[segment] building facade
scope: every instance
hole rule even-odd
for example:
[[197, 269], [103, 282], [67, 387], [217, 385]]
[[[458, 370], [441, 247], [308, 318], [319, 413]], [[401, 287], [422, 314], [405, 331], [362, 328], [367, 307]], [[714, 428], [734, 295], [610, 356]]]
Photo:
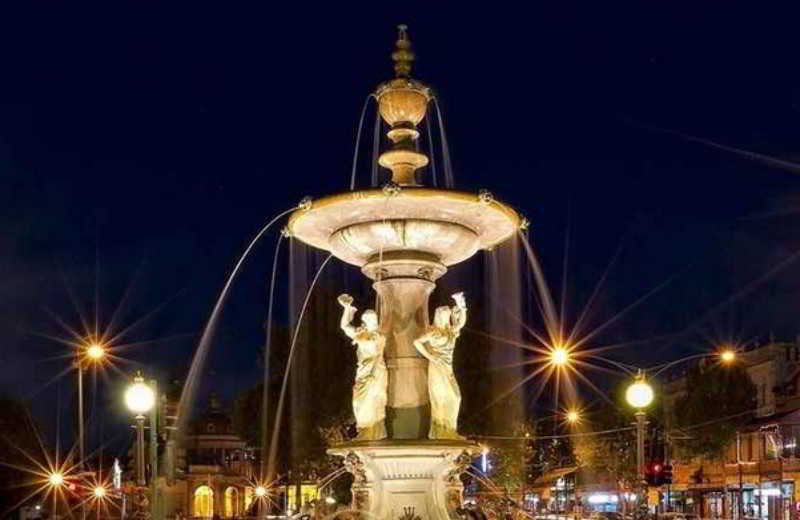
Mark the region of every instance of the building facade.
[[[736, 440], [725, 449], [724, 456], [713, 460], [698, 458], [683, 460], [674, 455], [670, 457], [673, 466], [673, 485], [661, 489], [660, 505], [663, 510], [690, 512], [707, 518], [747, 518], [777, 520], [790, 520], [798, 517], [797, 505], [800, 501], [800, 407], [800, 346], [796, 343], [771, 343], [739, 354], [736, 363], [742, 363], [756, 388], [756, 407], [754, 419], [737, 433]], [[670, 422], [675, 405], [687, 391], [685, 377], [679, 377], [665, 384], [665, 406], [667, 430], [672, 430]]]
[[191, 423], [186, 433], [179, 443], [174, 426], [177, 416], [177, 400], [164, 395], [159, 406], [159, 440], [158, 475], [156, 481], [157, 502], [158, 508], [165, 517], [232, 518], [245, 516], [255, 497], [254, 483], [256, 459], [254, 449], [248, 445], [233, 428], [230, 417], [225, 413], [217, 396], [212, 393], [206, 410]]

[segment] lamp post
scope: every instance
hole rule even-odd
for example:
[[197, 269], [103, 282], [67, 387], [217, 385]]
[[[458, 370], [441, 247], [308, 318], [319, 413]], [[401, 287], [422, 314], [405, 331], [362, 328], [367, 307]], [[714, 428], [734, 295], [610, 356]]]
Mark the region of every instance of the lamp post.
[[[626, 392], [626, 402], [635, 409], [637, 440], [637, 474], [640, 481], [642, 492], [645, 488], [645, 470], [644, 455], [645, 427], [647, 423], [645, 409], [653, 402], [654, 394], [652, 387], [645, 380], [645, 372], [639, 368], [635, 381], [629, 386]], [[654, 378], [668, 369], [682, 363], [703, 358], [717, 358], [721, 364], [730, 366], [736, 362], [737, 352], [733, 346], [724, 345], [715, 351], [692, 355], [688, 356], [653, 367], [647, 369], [650, 378]], [[667, 507], [670, 507], [670, 499], [668, 494]], [[669, 442], [669, 434], [666, 438]]]
[[580, 422], [581, 421], [581, 417], [580, 413], [576, 410], [569, 410], [565, 415], [565, 416], [567, 423], [574, 425]]
[[56, 520], [57, 516], [57, 501], [58, 489], [64, 485], [64, 476], [60, 471], [56, 471], [48, 474], [48, 483], [52, 488], [52, 504], [51, 519]]
[[646, 416], [645, 410], [652, 402], [654, 397], [653, 388], [646, 382], [643, 371], [639, 371], [636, 380], [630, 385], [626, 391], [626, 401], [635, 409], [637, 441], [637, 473], [640, 486], [640, 493], [644, 493], [645, 485], [644, 450]]
[[[145, 414], [151, 411], [154, 407], [156, 398], [154, 390], [146, 384], [139, 373], [134, 380], [125, 393], [125, 401], [127, 406], [135, 415], [137, 440], [136, 447], [137, 485], [143, 488], [146, 484], [145, 471], [144, 438], [144, 428]], [[155, 495], [151, 496], [151, 516], [154, 509]], [[154, 457], [152, 442], [153, 435], [151, 432], [151, 461]], [[151, 421], [151, 430], [155, 430], [155, 421]], [[151, 489], [155, 484], [155, 478], [151, 479]]]
[[[93, 341], [86, 345], [78, 355], [76, 362], [78, 382], [78, 427], [79, 461], [79, 469], [83, 469], [85, 460], [85, 442], [84, 419], [84, 407], [83, 380], [84, 364], [93, 363], [101, 363], [106, 353], [105, 347], [99, 343]], [[81, 503], [81, 518], [85, 520], [86, 516], [86, 503]]]

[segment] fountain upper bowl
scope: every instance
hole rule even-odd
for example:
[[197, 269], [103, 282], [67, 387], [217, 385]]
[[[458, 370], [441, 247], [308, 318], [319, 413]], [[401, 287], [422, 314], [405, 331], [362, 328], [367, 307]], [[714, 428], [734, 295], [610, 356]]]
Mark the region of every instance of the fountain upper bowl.
[[491, 248], [511, 237], [520, 225], [520, 216], [510, 207], [493, 199], [465, 192], [417, 187], [405, 187], [398, 192], [386, 192], [381, 189], [358, 190], [329, 196], [312, 201], [309, 207], [298, 209], [290, 216], [288, 228], [292, 235], [305, 243], [330, 252], [345, 262], [362, 267], [380, 255], [402, 251], [421, 253], [446, 266], [466, 260], [478, 250]]

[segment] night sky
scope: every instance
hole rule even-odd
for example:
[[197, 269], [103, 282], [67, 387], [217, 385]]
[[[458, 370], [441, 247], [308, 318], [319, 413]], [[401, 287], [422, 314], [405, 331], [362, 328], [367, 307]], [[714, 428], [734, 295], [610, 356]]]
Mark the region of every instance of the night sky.
[[[606, 339], [639, 339], [686, 331], [681, 337], [614, 352], [618, 360], [645, 365], [676, 358], [718, 337], [790, 339], [796, 337], [800, 265], [784, 261], [800, 249], [800, 91], [793, 12], [748, 11], [726, 3], [669, 5], [650, 2], [623, 9], [609, 3], [520, 11], [483, 7], [419, 8], [373, 2], [363, 7], [229, 3], [172, 5], [41, 3], [31, 10], [0, 13], [0, 226], [0, 325], [3, 331], [0, 387], [29, 403], [51, 436], [58, 414], [67, 423], [75, 378], [43, 388], [69, 361], [46, 359], [66, 353], [63, 346], [41, 335], [67, 336], [55, 319], [80, 329], [80, 313], [92, 321], [97, 307], [101, 324], [136, 325], [123, 341], [135, 344], [121, 354], [135, 363], [119, 367], [127, 374], [140, 365], [164, 377], [185, 370], [222, 284], [246, 244], [268, 219], [308, 195], [317, 196], [347, 189], [358, 117], [366, 95], [392, 74], [390, 59], [397, 23], [407, 23], [417, 57], [413, 75], [431, 85], [441, 99], [458, 188], [473, 191], [486, 187], [532, 220], [532, 237], [549, 279], [559, 293], [565, 237], [569, 228], [568, 309], [575, 314], [617, 252], [595, 314], [599, 324], [667, 280], [671, 282], [621, 318]], [[206, 389], [216, 388], [228, 400], [258, 379], [266, 303], [266, 285], [275, 233], [252, 256], [236, 285], [205, 373]], [[97, 384], [98, 408], [109, 414], [94, 427], [124, 434], [125, 415], [119, 404], [123, 378], [112, 372]]]

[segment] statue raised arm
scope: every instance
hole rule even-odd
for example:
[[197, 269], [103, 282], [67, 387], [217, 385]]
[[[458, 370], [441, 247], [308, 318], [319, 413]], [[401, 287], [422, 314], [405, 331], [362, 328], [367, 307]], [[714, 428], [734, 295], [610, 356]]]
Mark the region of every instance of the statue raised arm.
[[452, 297], [456, 304], [451, 309], [451, 325], [455, 334], [458, 335], [466, 323], [467, 315], [467, 309], [463, 292], [459, 292], [452, 295]]
[[361, 313], [361, 325], [357, 327], [352, 324], [357, 308], [352, 304], [353, 298], [349, 295], [343, 294], [338, 297], [338, 302], [344, 307], [340, 325], [342, 330], [352, 341], [356, 347], [357, 363], [356, 374], [353, 389], [353, 407], [359, 440], [378, 440], [386, 437], [385, 420], [387, 397], [388, 373], [383, 355], [386, 341], [385, 337], [379, 330], [377, 313], [370, 308]]
[[349, 338], [354, 339], [358, 330], [352, 324], [357, 309], [352, 305], [353, 297], [345, 293], [340, 295], [337, 300], [343, 308], [342, 316], [340, 322], [340, 326], [343, 331]]

